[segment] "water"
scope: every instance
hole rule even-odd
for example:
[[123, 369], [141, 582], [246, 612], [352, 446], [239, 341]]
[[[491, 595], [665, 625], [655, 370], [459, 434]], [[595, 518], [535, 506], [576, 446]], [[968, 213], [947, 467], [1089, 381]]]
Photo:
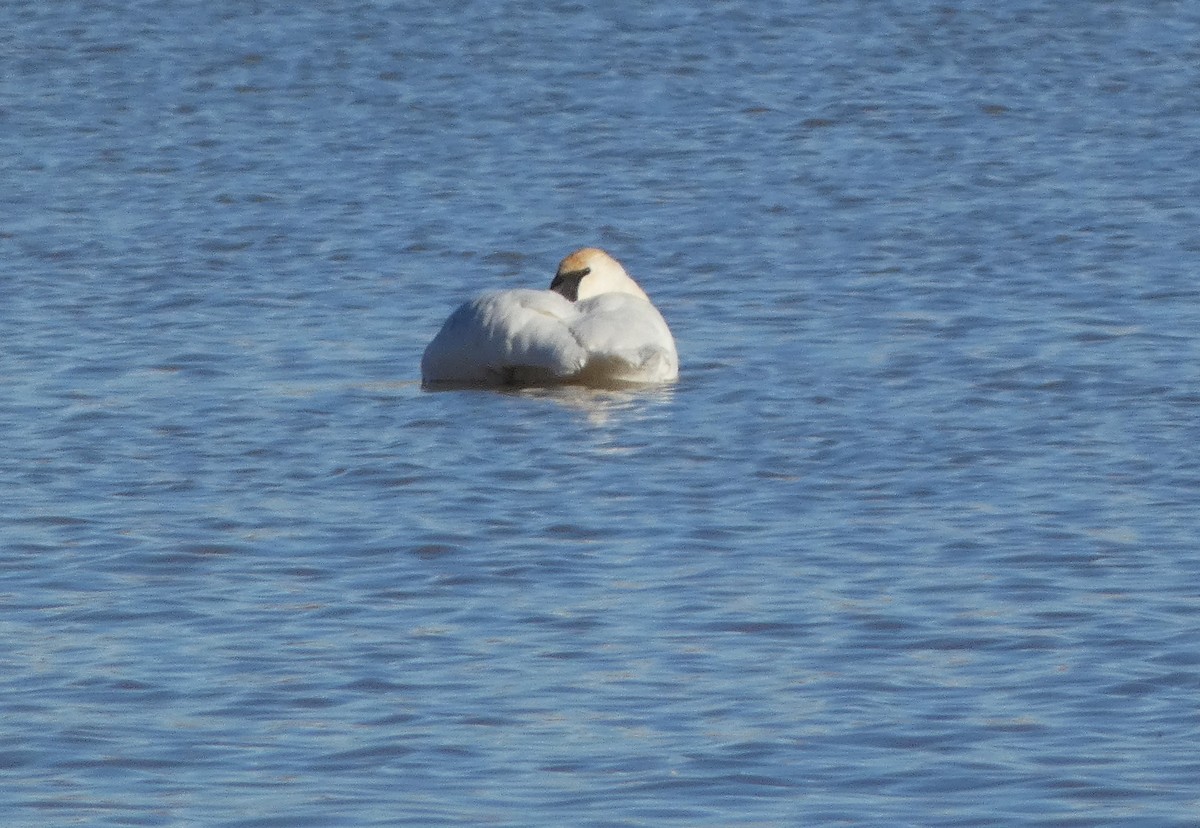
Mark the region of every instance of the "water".
[[[1200, 12], [1189, 2], [575, 3], [265, 3], [7, 3], [0, 26], [0, 383], [0, 806], [6, 825], [422, 826], [1195, 825], [1200, 813], [1200, 508], [1200, 244]], [[558, 258], [584, 243], [610, 248], [651, 293], [677, 334], [683, 369], [678, 387], [654, 393], [424, 393], [418, 386], [420, 352], [454, 304], [484, 288], [547, 285]]]

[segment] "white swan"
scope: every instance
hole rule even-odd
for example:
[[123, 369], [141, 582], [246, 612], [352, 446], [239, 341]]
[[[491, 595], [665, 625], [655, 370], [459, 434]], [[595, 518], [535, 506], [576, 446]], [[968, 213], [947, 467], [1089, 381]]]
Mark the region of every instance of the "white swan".
[[426, 349], [421, 362], [422, 379], [425, 386], [535, 386], [573, 384], [603, 387], [672, 382], [678, 378], [678, 359], [674, 340], [664, 319], [639, 286], [613, 257], [598, 248], [582, 248], [563, 259], [548, 290], [515, 289], [487, 292], [455, 309]]

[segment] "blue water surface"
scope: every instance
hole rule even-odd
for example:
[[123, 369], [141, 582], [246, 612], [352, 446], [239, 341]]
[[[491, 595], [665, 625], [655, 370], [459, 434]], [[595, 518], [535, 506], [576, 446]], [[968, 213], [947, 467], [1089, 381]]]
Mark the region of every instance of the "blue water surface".
[[[1191, 2], [575, 2], [14, 2], [0, 8], [0, 807], [8, 826], [1027, 826], [1196, 825], [1200, 816], [1200, 139], [1200, 8]], [[677, 335], [683, 368], [678, 386], [647, 392], [423, 392], [417, 367], [423, 347], [455, 304], [486, 288], [547, 286], [559, 257], [584, 244], [609, 248], [651, 294]]]

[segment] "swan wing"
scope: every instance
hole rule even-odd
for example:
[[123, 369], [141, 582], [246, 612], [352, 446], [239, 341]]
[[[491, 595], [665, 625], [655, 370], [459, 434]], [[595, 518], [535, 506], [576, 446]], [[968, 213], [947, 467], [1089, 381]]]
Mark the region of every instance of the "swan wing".
[[452, 313], [426, 350], [422, 359], [422, 379], [427, 384], [529, 385], [562, 382], [577, 374], [587, 362], [587, 355], [568, 325], [579, 315], [571, 301], [552, 291], [515, 289], [487, 293], [465, 303]]
[[587, 364], [580, 374], [580, 380], [589, 384], [620, 383], [653, 383], [674, 381], [678, 376], [678, 358], [675, 343], [667, 324], [655, 306], [642, 298], [624, 293], [606, 293], [575, 303], [577, 314], [568, 324], [571, 333], [587, 355]]

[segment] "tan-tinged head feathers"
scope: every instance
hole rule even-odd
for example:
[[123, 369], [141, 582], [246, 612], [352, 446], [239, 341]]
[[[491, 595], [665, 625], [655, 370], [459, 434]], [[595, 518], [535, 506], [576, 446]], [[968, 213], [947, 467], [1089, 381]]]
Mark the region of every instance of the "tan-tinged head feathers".
[[561, 294], [571, 301], [577, 301], [605, 293], [615, 292], [633, 295], [648, 301], [647, 295], [627, 273], [617, 260], [600, 248], [588, 247], [577, 250], [565, 257], [560, 263], [550, 289]]

